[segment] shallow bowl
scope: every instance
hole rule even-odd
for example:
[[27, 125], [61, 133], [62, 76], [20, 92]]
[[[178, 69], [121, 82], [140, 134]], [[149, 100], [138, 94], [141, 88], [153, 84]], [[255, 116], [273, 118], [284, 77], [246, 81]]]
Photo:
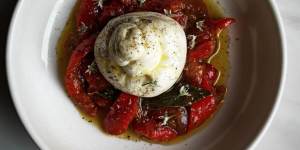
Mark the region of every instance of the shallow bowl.
[[225, 11], [225, 16], [230, 16], [236, 18], [238, 22], [230, 29], [230, 60], [231, 66], [228, 84], [228, 92], [223, 106], [210, 123], [201, 131], [182, 142], [171, 145], [150, 144], [142, 141], [138, 142], [130, 141], [106, 135], [93, 125], [82, 119], [80, 114], [69, 99], [58, 76], [56, 60], [55, 46], [72, 8], [77, 0], [21, 0], [17, 5], [11, 25], [9, 34], [7, 52], [7, 71], [10, 89], [15, 105], [23, 123], [28, 131], [40, 148], [48, 150], [65, 149], [79, 150], [106, 149], [115, 150], [119, 149], [138, 150], [144, 149], [149, 150], [172, 150], [225, 149], [238, 149], [253, 148], [262, 136], [268, 125], [278, 105], [284, 79], [285, 53], [284, 38], [277, 8], [272, 0], [218, 0]]

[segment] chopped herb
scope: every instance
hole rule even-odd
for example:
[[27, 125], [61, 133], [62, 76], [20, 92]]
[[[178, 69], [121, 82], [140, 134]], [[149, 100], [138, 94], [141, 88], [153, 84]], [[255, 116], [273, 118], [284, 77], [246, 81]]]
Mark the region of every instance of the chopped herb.
[[170, 91], [163, 94], [159, 96], [151, 98], [143, 98], [142, 101], [142, 105], [148, 107], [173, 107], [184, 106], [188, 106], [197, 101], [200, 100], [205, 97], [210, 95], [210, 92], [203, 89], [186, 84], [181, 86], [176, 87]]
[[84, 72], [87, 73], [90, 75], [93, 73], [97, 72], [97, 68], [98, 70], [97, 65], [94, 60], [89, 66], [88, 64], [88, 67], [86, 71]]
[[99, 7], [102, 9], [103, 8], [103, 4], [105, 0], [95, 0], [93, 1], [97, 4], [95, 5]]
[[151, 85], [155, 86], [156, 84], [157, 86], [157, 80], [153, 80], [155, 81], [152, 81], [142, 84], [142, 86]]
[[188, 42], [188, 47], [189, 49], [193, 49], [195, 46], [195, 41], [197, 37], [198, 36], [193, 35], [189, 35], [187, 36]]
[[197, 28], [201, 31], [203, 31], [204, 21], [205, 20], [200, 20], [196, 22], [196, 28]]
[[164, 114], [164, 116], [159, 116], [159, 119], [162, 119], [164, 121], [160, 124], [163, 126], [167, 125], [168, 121], [173, 118], [177, 116], [173, 115], [169, 116], [167, 110]]
[[188, 91], [188, 87], [184, 85], [182, 86], [181, 87], [179, 91], [179, 96], [191, 96], [191, 95]]
[[163, 9], [165, 15], [169, 16], [173, 15], [172, 14], [171, 10]]
[[88, 30], [88, 26], [86, 26], [84, 22], [81, 22], [81, 24], [78, 30], [78, 32], [82, 34], [87, 32]]
[[142, 6], [146, 1], [147, 0], [138, 0], [140, 6]]

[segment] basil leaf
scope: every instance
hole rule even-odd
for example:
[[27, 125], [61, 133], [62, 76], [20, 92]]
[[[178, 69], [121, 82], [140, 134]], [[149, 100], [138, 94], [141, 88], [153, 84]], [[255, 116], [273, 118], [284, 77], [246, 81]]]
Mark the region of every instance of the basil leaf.
[[120, 93], [120, 91], [116, 89], [112, 88], [108, 88], [102, 91], [97, 93], [98, 95], [106, 99], [111, 100], [116, 100], [118, 96]]
[[[143, 98], [142, 100], [142, 104], [143, 106], [154, 107], [171, 107], [188, 106], [197, 101], [200, 100], [205, 97], [210, 95], [211, 93], [208, 91], [201, 88], [196, 87], [186, 84], [184, 85], [175, 87], [169, 92], [163, 94], [159, 96], [152, 98]], [[185, 88], [187, 89], [182, 89]]]

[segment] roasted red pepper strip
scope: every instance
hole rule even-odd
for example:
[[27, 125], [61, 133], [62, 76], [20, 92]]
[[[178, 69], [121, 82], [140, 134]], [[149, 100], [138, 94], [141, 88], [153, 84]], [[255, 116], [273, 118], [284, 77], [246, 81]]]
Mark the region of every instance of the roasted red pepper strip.
[[219, 72], [218, 71], [215, 67], [210, 64], [206, 63], [202, 63], [197, 61], [190, 61], [192, 62], [187, 62], [187, 64], [184, 70], [184, 77], [187, 83], [197, 87], [202, 88], [211, 92], [213, 92], [214, 83], [215, 83], [218, 77]]
[[100, 96], [96, 95], [95, 95], [94, 99], [93, 97], [95, 104], [98, 104], [96, 105], [102, 108], [103, 107], [104, 108], [108, 106], [111, 106], [112, 105], [112, 101], [110, 100], [108, 100]]
[[209, 27], [213, 32], [218, 31], [220, 31], [226, 28], [230, 25], [235, 22], [235, 19], [231, 18], [224, 18], [220, 19], [210, 19], [206, 21], [206, 25], [209, 26]]
[[97, 16], [99, 9], [95, 0], [81, 0], [80, 2], [78, 11], [76, 11], [76, 24], [77, 30], [81, 35], [85, 35], [90, 31], [94, 29], [97, 25]]
[[146, 0], [145, 3], [144, 2], [139, 10], [144, 11], [152, 11], [162, 13], [166, 13], [163, 11], [168, 11], [172, 13], [173, 14], [175, 14], [181, 11], [185, 6], [182, 0]]
[[116, 101], [111, 107], [110, 110], [104, 120], [103, 124], [105, 131], [109, 133], [109, 134], [118, 135], [123, 133], [127, 130], [129, 125], [133, 119], [134, 119], [137, 114], [138, 110], [138, 105], [139, 101], [138, 97], [130, 95], [122, 92]]
[[235, 22], [235, 20], [231, 18], [225, 18], [221, 19], [211, 19], [205, 20], [204, 26], [203, 27], [205, 30], [205, 32], [200, 31], [200, 33], [198, 33], [197, 43], [195, 47], [193, 49], [189, 50], [187, 59], [189, 60], [187, 61], [200, 60], [207, 59], [215, 53], [216, 45], [216, 39], [213, 37], [216, 36], [221, 31], [226, 28], [230, 25]]
[[125, 13], [125, 5], [121, 2], [118, 0], [110, 0], [107, 4], [103, 6], [102, 10], [98, 17], [98, 21], [101, 27], [103, 27], [107, 24], [110, 19], [116, 16], [117, 16], [121, 15]]
[[183, 28], [185, 29], [187, 24], [188, 18], [188, 16], [181, 14], [177, 14], [179, 15], [175, 15], [171, 17], [178, 22], [182, 27]]
[[121, 0], [119, 1], [127, 7], [134, 7], [138, 5], [138, 4], [137, 0]]
[[93, 63], [89, 65], [87, 70], [85, 71], [84, 76], [86, 80], [88, 83], [88, 90], [86, 90], [90, 93], [104, 90], [105, 89], [110, 86], [110, 84], [103, 76], [99, 71], [96, 64], [93, 64], [96, 62], [93, 62]]
[[82, 61], [87, 54], [93, 49], [93, 46], [95, 41], [95, 37], [91, 35], [91, 37], [87, 39], [82, 41], [82, 43], [77, 46], [73, 52], [70, 58], [69, 63], [67, 67], [66, 73], [64, 81], [65, 81], [65, 87], [69, 96], [70, 96], [74, 103], [78, 106], [86, 113], [91, 116], [96, 116], [97, 111], [98, 109], [96, 105], [94, 104], [92, 100], [85, 91], [84, 86], [82, 72], [84, 71], [81, 65]]
[[188, 131], [190, 131], [198, 127], [208, 119], [215, 111], [217, 109], [218, 103], [215, 98], [214, 96], [209, 96], [205, 98], [196, 102], [191, 105], [189, 112]]
[[202, 81], [203, 75], [204, 69], [205, 71], [205, 66], [200, 63], [201, 62], [195, 61], [188, 61], [184, 69], [184, 78], [186, 81], [188, 83], [194, 86], [199, 87], [200, 87]]
[[163, 126], [157, 123], [155, 120], [147, 118], [144, 118], [144, 120], [139, 122], [134, 122], [132, 125], [134, 132], [147, 138], [153, 141], [160, 142], [168, 141], [173, 139], [177, 137], [177, 133], [175, 130], [168, 126]]
[[201, 85], [202, 88], [211, 92], [215, 91], [214, 90], [214, 85], [218, 77], [219, 73], [218, 71], [213, 65], [209, 64], [205, 64], [205, 68], [202, 80]]
[[189, 51], [188, 54], [188, 58], [187, 56], [188, 61], [192, 61], [197, 60], [206, 59], [210, 57], [215, 51], [215, 41], [208, 39], [210, 40], [206, 40], [201, 43], [197, 44], [194, 49]]
[[[185, 107], [159, 107], [161, 108], [156, 108], [147, 110], [143, 110], [143, 112], [148, 112], [146, 113], [142, 113], [133, 123], [133, 128], [134, 132], [147, 138], [153, 141], [162, 142], [171, 140], [179, 135], [185, 134], [187, 131], [188, 119], [188, 115], [187, 111]], [[147, 114], [144, 116], [142, 115]]]
[[106, 89], [111, 87], [111, 85], [103, 76], [99, 71], [97, 65], [94, 60], [94, 56], [93, 55], [89, 55], [89, 57], [84, 59], [84, 62], [88, 61], [88, 63], [81, 64], [87, 66], [86, 69], [83, 74], [85, 81], [86, 79], [87, 85], [86, 91], [88, 94], [96, 104], [100, 107], [110, 106], [112, 102], [113, 101], [104, 98], [99, 95], [98, 92], [101, 92]]
[[164, 6], [163, 4], [164, 9], [171, 11], [172, 14], [175, 14], [182, 11], [182, 8], [183, 10], [185, 6], [182, 0], [164, 0], [163, 3], [164, 1]]

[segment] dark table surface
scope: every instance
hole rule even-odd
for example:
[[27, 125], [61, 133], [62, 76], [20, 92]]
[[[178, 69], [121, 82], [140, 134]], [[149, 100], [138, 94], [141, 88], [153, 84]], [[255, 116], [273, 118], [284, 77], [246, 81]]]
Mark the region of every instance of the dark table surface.
[[18, 0], [1, 0], [0, 3], [0, 19], [1, 17], [0, 26], [0, 71], [0, 120], [0, 149], [7, 150], [34, 150], [38, 149], [38, 148], [25, 129], [18, 116], [15, 109], [9, 92], [6, 74], [5, 62], [6, 46], [6, 42], [8, 30], [12, 14], [15, 6]]

